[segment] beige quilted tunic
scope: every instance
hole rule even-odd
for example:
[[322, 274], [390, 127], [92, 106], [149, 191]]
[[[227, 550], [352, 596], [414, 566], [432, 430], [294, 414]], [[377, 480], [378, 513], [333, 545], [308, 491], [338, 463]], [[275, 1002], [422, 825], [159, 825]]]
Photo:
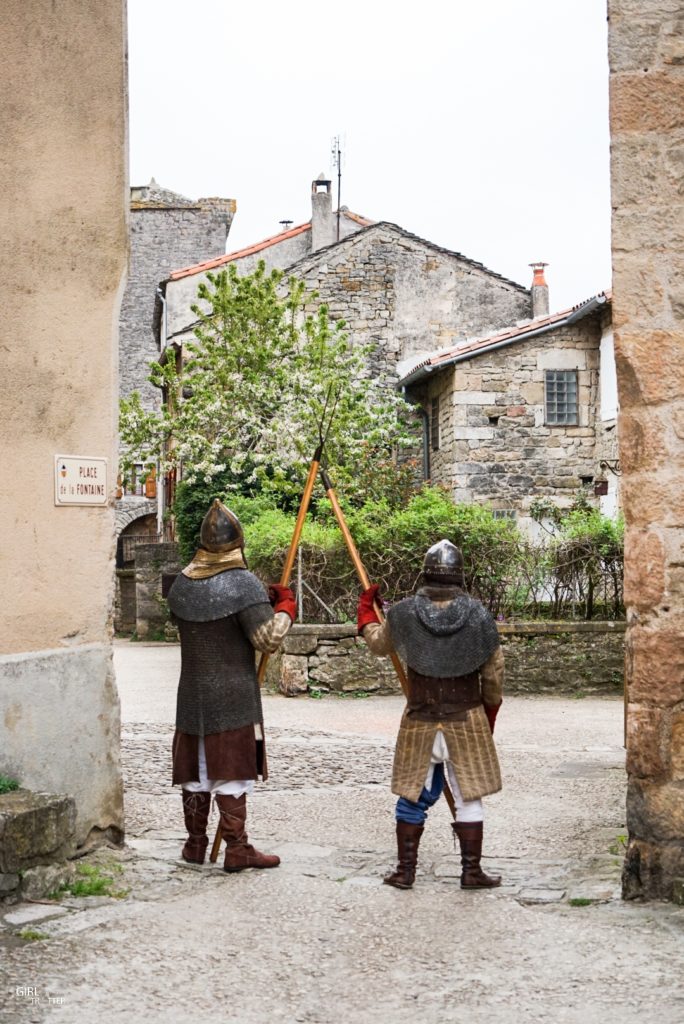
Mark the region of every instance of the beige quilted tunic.
[[[414, 802], [418, 800], [429, 769], [434, 742], [438, 729], [443, 732], [447, 748], [464, 800], [469, 801], [499, 791], [502, 785], [499, 763], [488, 721], [482, 705], [462, 713], [458, 720], [430, 722], [410, 718], [405, 710], [401, 723], [395, 750], [392, 780], [392, 792]], [[483, 704], [498, 706], [502, 699], [504, 674], [503, 653], [499, 647], [479, 669], [480, 689]], [[389, 623], [369, 624], [363, 628], [363, 637], [372, 653], [381, 656], [393, 653]]]

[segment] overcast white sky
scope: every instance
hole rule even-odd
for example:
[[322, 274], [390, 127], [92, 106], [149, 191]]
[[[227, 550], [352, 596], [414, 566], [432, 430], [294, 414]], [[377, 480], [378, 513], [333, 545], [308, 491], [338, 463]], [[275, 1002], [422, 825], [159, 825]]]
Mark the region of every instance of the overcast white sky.
[[281, 219], [302, 223], [310, 218], [310, 183], [322, 169], [329, 175], [331, 139], [340, 133], [345, 139], [341, 202], [372, 219], [390, 221], [529, 286], [531, 260], [547, 260], [552, 311], [571, 305], [610, 286], [610, 222], [607, 36], [605, 0], [354, 0], [337, 1], [129, 0], [131, 184], [145, 184], [153, 175], [160, 184], [193, 198], [215, 195], [236, 198], [238, 209], [228, 242], [229, 252], [278, 232]]

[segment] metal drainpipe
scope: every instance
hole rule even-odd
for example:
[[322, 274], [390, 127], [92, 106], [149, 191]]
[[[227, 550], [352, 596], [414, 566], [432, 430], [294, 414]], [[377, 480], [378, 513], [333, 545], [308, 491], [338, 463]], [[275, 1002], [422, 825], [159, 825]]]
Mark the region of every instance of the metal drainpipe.
[[406, 402], [414, 407], [421, 416], [423, 423], [423, 478], [424, 482], [429, 481], [431, 472], [430, 459], [430, 429], [429, 414], [418, 401], [412, 399], [408, 396], [406, 388], [402, 387], [403, 396]]
[[[163, 538], [164, 532], [164, 514], [166, 506], [167, 490], [167, 484], [166, 475], [161, 472], [161, 465], [157, 462], [157, 528], [158, 536]], [[161, 334], [160, 341], [160, 352], [164, 352], [166, 348], [167, 332], [167, 305], [164, 293], [160, 287], [157, 287], [156, 292], [162, 304]]]

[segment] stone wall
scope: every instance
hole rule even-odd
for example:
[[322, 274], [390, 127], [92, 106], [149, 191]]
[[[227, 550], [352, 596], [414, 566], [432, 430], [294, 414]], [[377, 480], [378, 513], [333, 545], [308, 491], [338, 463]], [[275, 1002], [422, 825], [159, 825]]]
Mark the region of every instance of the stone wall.
[[609, 40], [611, 79], [611, 160], [613, 215], [612, 237], [615, 346], [621, 411], [619, 424], [622, 495], [626, 522], [625, 597], [628, 613], [626, 674], [628, 690], [627, 753], [628, 778], [627, 817], [629, 840], [623, 879], [625, 897], [641, 896], [671, 899], [677, 879], [684, 879], [684, 489], [684, 247], [682, 182], [684, 178], [684, 39], [681, 3], [659, 0], [609, 0]]
[[[450, 488], [457, 502], [489, 502], [495, 508], [516, 510], [523, 519], [533, 499], [548, 495], [561, 504], [570, 504], [576, 491], [585, 484], [592, 497], [594, 479], [605, 474], [598, 465], [597, 434], [601, 432], [600, 459], [610, 450], [599, 425], [599, 350], [601, 334], [600, 316], [593, 316], [501, 349], [483, 353], [440, 373], [422, 389], [421, 402], [429, 410], [434, 399], [439, 399], [439, 449], [431, 451], [431, 479]], [[578, 426], [545, 425], [544, 396], [545, 370], [578, 370]]]
[[302, 260], [291, 268], [292, 273], [303, 278], [309, 287], [319, 292], [320, 300], [327, 303], [332, 317], [345, 319], [355, 343], [377, 345], [377, 351], [371, 363], [371, 372], [380, 379], [395, 376], [397, 361], [447, 346], [472, 335], [484, 334], [531, 315], [531, 298], [528, 290], [461, 256], [419, 239], [395, 225], [383, 222], [369, 227], [340, 243]]
[[[259, 244], [240, 251], [244, 254], [230, 260], [243, 276], [251, 274], [263, 260], [268, 273], [274, 269], [286, 269], [312, 252], [312, 238], [310, 226], [306, 227], [296, 233], [282, 232], [282, 239], [260, 249]], [[196, 316], [191, 311], [191, 305], [197, 302], [197, 292], [199, 285], [206, 282], [206, 273], [196, 273], [191, 275], [168, 281], [165, 290], [167, 306], [167, 324], [169, 336], [185, 335], [190, 324], [195, 322]], [[340, 237], [344, 238], [361, 230], [363, 223], [342, 213], [340, 220]], [[172, 269], [182, 269], [182, 263]], [[214, 272], [220, 271], [223, 266], [218, 266]]]
[[133, 633], [136, 628], [136, 582], [134, 569], [116, 569], [116, 583], [114, 621], [114, 628], [117, 633]]
[[[228, 199], [206, 199], [193, 202], [162, 190], [162, 196], [154, 198], [158, 190], [154, 190], [150, 200], [135, 199], [131, 204], [130, 227], [130, 264], [128, 281], [121, 305], [119, 337], [120, 394], [126, 396], [136, 389], [140, 392], [145, 408], [159, 408], [161, 393], [147, 381], [150, 361], [160, 358], [153, 327], [157, 285], [172, 271], [225, 253], [226, 241], [235, 210], [235, 201]], [[136, 189], [134, 193], [147, 194], [147, 190]]]
[[[622, 691], [624, 652], [624, 622], [543, 622], [539, 623], [498, 624], [506, 662], [506, 692], [510, 694], [544, 693], [585, 695], [598, 693], [620, 695]], [[269, 660], [265, 684], [289, 696], [307, 692], [355, 693], [364, 692], [384, 694], [401, 692], [398, 680], [389, 659], [372, 657], [354, 625], [331, 626], [295, 624], [279, 652]]]
[[135, 550], [135, 591], [136, 613], [136, 634], [139, 639], [164, 639], [166, 624], [168, 620], [168, 610], [162, 594], [164, 576], [176, 576], [182, 568], [179, 560], [178, 547], [176, 543], [157, 543], [137, 546]]

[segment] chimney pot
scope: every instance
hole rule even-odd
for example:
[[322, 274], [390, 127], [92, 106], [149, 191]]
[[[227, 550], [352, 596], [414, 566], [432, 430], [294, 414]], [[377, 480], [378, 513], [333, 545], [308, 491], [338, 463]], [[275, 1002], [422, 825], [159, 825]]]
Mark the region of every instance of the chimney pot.
[[532, 309], [532, 317], [535, 319], [549, 314], [549, 290], [545, 279], [544, 268], [549, 265], [544, 262], [538, 261], [528, 265], [533, 269], [533, 279], [531, 287]]
[[312, 183], [311, 251], [314, 252], [324, 247], [332, 244], [335, 240], [335, 227], [332, 209], [332, 201], [331, 180], [325, 178], [322, 172]]

